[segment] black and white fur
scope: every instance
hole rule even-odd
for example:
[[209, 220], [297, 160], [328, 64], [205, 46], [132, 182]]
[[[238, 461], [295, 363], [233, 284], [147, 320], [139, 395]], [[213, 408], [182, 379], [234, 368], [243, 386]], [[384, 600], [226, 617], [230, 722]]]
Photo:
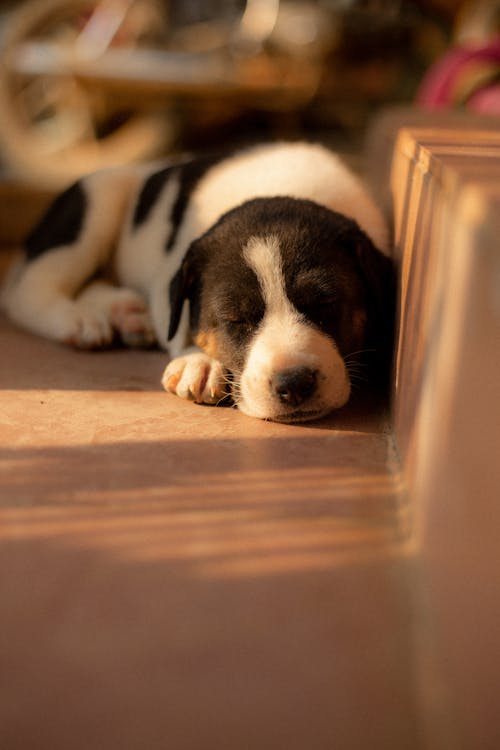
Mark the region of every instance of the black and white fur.
[[386, 347], [391, 297], [387, 229], [383, 218], [362, 185], [333, 152], [317, 144], [268, 144], [246, 149], [225, 158], [181, 161], [163, 166], [115, 168], [87, 176], [58, 197], [27, 241], [23, 261], [10, 273], [3, 294], [3, 306], [15, 322], [40, 335], [81, 348], [97, 348], [109, 345], [118, 334], [128, 346], [156, 343], [169, 350], [171, 358], [162, 381], [166, 390], [201, 403], [217, 404], [230, 390], [237, 406], [247, 414], [264, 419], [299, 421], [315, 418], [347, 403], [351, 387], [347, 359], [361, 349]]

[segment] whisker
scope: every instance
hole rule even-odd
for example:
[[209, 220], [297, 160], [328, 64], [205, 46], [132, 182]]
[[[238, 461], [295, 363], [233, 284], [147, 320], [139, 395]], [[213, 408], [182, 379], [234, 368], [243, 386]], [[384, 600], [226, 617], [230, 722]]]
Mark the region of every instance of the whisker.
[[369, 370], [367, 363], [355, 362], [346, 363], [346, 368], [349, 373], [354, 373], [358, 372], [363, 373]]
[[355, 355], [362, 354], [370, 352], [375, 352], [377, 348], [365, 348], [367, 349], [357, 350], [349, 353], [346, 357], [354, 356]]
[[348, 369], [347, 373], [350, 379], [355, 378], [362, 380], [368, 380], [368, 373], [359, 371], [349, 371]]
[[360, 382], [367, 383], [371, 381], [370, 373], [366, 370], [356, 369], [353, 370], [347, 369], [347, 376], [351, 382], [355, 381]]
[[349, 380], [352, 383], [357, 383], [359, 384], [364, 383], [368, 383], [370, 382], [370, 378], [361, 376], [359, 375], [353, 375], [355, 376], [350, 375]]
[[344, 357], [344, 360], [346, 363], [350, 361], [351, 358], [360, 355], [368, 353], [373, 353], [377, 351], [374, 347], [369, 349], [365, 349], [352, 352], [351, 352]]

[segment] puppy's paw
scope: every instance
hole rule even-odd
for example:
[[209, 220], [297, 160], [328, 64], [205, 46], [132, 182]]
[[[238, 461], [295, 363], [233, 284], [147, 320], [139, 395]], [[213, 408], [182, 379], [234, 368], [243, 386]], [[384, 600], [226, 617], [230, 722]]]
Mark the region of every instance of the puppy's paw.
[[61, 337], [62, 342], [77, 348], [86, 350], [95, 349], [101, 349], [111, 345], [113, 338], [113, 330], [106, 316], [98, 313], [94, 314], [90, 312], [83, 312], [74, 310], [72, 315], [67, 317], [66, 324], [66, 329]]
[[146, 304], [140, 299], [133, 297], [124, 296], [124, 298], [115, 302], [112, 306], [110, 314], [111, 325], [118, 331], [123, 342], [127, 346], [134, 348], [148, 348], [152, 346], [156, 343], [156, 337], [150, 315]]
[[177, 395], [184, 399], [193, 400], [197, 403], [210, 404], [216, 404], [229, 395], [226, 372], [221, 363], [202, 352], [193, 352], [177, 358], [171, 361], [166, 368], [162, 380], [162, 385], [166, 391]]

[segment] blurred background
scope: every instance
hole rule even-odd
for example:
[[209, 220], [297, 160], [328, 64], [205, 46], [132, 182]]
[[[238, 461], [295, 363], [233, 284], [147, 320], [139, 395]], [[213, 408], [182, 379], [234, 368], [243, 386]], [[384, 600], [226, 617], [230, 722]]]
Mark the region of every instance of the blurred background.
[[154, 159], [186, 150], [208, 150], [263, 139], [307, 137], [326, 141], [345, 153], [358, 154], [371, 121], [380, 110], [394, 104], [433, 109], [468, 109], [485, 114], [500, 114], [500, 2], [447, 0], [34, 0], [12, 2], [0, 2], [0, 153], [2, 196], [12, 195], [13, 185], [53, 191], [81, 174], [104, 166]]

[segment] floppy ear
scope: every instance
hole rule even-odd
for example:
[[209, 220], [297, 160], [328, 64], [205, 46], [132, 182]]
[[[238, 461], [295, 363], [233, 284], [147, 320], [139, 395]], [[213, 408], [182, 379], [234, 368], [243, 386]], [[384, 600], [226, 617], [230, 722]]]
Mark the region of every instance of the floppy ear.
[[175, 335], [179, 325], [184, 303], [187, 298], [190, 301], [191, 309], [191, 317], [193, 317], [194, 307], [194, 301], [199, 293], [201, 282], [201, 273], [204, 263], [204, 257], [203, 246], [199, 240], [191, 244], [185, 256], [179, 269], [171, 281], [169, 289], [170, 309], [170, 317], [167, 340], [170, 341]]

